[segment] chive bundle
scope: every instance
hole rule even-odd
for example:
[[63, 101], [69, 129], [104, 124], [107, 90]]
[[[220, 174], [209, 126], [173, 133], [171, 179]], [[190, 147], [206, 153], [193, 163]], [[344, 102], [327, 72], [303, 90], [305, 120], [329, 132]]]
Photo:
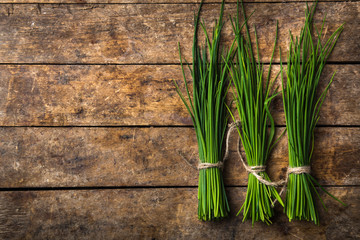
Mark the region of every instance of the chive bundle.
[[[220, 51], [221, 32], [223, 25], [222, 19], [224, 8], [224, 0], [221, 6], [219, 21], [215, 23], [211, 41], [203, 22], [199, 22], [202, 28], [205, 36], [205, 46], [199, 48], [197, 34], [202, 1], [195, 20], [195, 24], [192, 52], [193, 61], [190, 70], [193, 82], [193, 97], [191, 99], [185, 75], [181, 56], [180, 47], [179, 48], [181, 67], [184, 79], [188, 101], [186, 100], [175, 81], [177, 92], [185, 105], [192, 119], [198, 141], [199, 157], [201, 163], [219, 163], [223, 158], [223, 153], [222, 148], [224, 140], [229, 116], [226, 107], [226, 96], [228, 89], [228, 72], [226, 67], [231, 55], [229, 51], [223, 55]], [[198, 218], [205, 221], [222, 218], [228, 216], [230, 210], [227, 199], [221, 170], [217, 166], [199, 170], [198, 205]]]
[[[253, 52], [249, 30], [243, 4], [241, 1], [242, 11], [245, 23], [240, 26], [239, 19], [239, 1], [237, 4], [237, 19], [231, 21], [233, 30], [235, 34], [235, 39], [237, 46], [235, 57], [236, 63], [230, 62], [231, 75], [235, 88], [234, 97], [242, 128], [238, 128], [239, 135], [246, 154], [247, 164], [251, 167], [265, 167], [268, 158], [273, 146], [273, 142], [275, 131], [275, 126], [274, 121], [270, 113], [269, 108], [271, 101], [278, 93], [270, 91], [279, 73], [273, 81], [270, 80], [271, 64], [275, 51], [277, 36], [277, 26], [274, 46], [272, 54], [267, 79], [263, 79], [264, 67], [260, 60], [256, 29], [255, 34], [256, 41], [258, 62], [256, 62]], [[253, 223], [260, 220], [268, 224], [272, 223], [270, 219], [274, 214], [272, 205], [276, 198], [283, 206], [283, 203], [274, 186], [270, 186], [260, 182], [251, 172], [248, 177], [248, 184], [246, 198], [238, 214], [243, 210], [243, 222], [247, 219], [251, 219]], [[259, 171], [258, 175], [270, 182], [269, 177], [265, 171]], [[245, 38], [240, 32], [245, 25]], [[268, 123], [270, 123], [270, 131], [268, 131]]]
[[[322, 45], [321, 38], [324, 29], [325, 17], [319, 32], [315, 27], [315, 35], [312, 25], [313, 17], [317, 3], [316, 1], [310, 10], [307, 4], [305, 22], [304, 26], [301, 30], [300, 37], [294, 38], [290, 31], [291, 40], [288, 55], [287, 72], [287, 79], [285, 84], [283, 79], [283, 100], [286, 123], [286, 127], [288, 135], [289, 163], [290, 168], [309, 166], [314, 147], [314, 130], [319, 118], [319, 112], [331, 83], [332, 83], [334, 75], [325, 89], [320, 96], [316, 100], [316, 91], [319, 83], [320, 77], [326, 62], [334, 47], [343, 29], [343, 25], [338, 28], [330, 37], [326, 43]], [[317, 210], [314, 204], [314, 196], [317, 194], [326, 210], [325, 206], [315, 186], [317, 185], [332, 197], [341, 202], [329, 193], [324, 190], [312, 176], [308, 173], [295, 174], [291, 173], [288, 178], [285, 206], [284, 211], [287, 215], [290, 221], [293, 219], [303, 220], [302, 219], [314, 221], [315, 225], [319, 223], [319, 219]], [[314, 45], [312, 34], [316, 36], [316, 45]]]

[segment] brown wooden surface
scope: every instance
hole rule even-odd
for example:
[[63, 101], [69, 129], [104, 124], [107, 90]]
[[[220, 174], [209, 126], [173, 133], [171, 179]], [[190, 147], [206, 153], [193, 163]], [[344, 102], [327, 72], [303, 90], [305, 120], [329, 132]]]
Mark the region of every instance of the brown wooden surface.
[[[225, 165], [224, 176], [231, 208], [231, 217], [225, 221], [204, 223], [197, 220], [197, 171], [191, 167], [197, 164], [197, 145], [190, 119], [174, 89], [173, 78], [183, 87], [176, 42], [180, 42], [186, 60], [191, 61], [190, 49], [193, 31], [193, 13], [198, 7], [197, 0], [68, 0], [0, 0], [0, 239], [312, 239], [360, 239], [360, 177], [360, 100], [359, 80], [360, 46], [360, 1], [343, 1], [321, 0], [315, 16], [317, 26], [327, 12], [326, 37], [337, 27], [346, 22], [345, 29], [322, 76], [320, 89], [324, 88], [333, 71], [337, 72], [323, 107], [315, 138], [315, 150], [312, 162], [312, 173], [327, 190], [348, 204], [345, 208], [325, 194], [321, 193], [329, 210], [325, 212], [317, 201], [320, 211], [320, 227], [305, 221], [289, 222], [278, 205], [272, 227], [261, 223], [241, 222], [241, 217], [234, 217], [244, 200], [248, 176], [237, 159], [236, 149], [237, 133], [233, 133], [230, 146], [231, 154]], [[256, 25], [259, 37], [262, 59], [267, 63], [272, 49], [275, 21], [279, 19], [280, 43], [285, 60], [289, 38], [288, 29], [297, 35], [303, 23], [305, 3], [297, 0], [280, 1], [272, 0], [247, 0], [246, 9], [248, 13], [257, 10], [249, 22]], [[267, 170], [272, 179], [277, 180], [284, 177], [287, 163], [287, 142], [285, 134], [274, 150], [269, 161]], [[220, 0], [206, 1], [202, 14], [207, 26], [211, 26], [219, 11]], [[280, 97], [273, 102], [274, 117], [277, 125], [285, 125]], [[228, 21], [224, 30], [226, 43], [233, 39]], [[235, 15], [235, 4], [226, 4], [226, 14]], [[190, 160], [190, 165], [179, 156], [179, 151]], [[274, 61], [279, 62], [278, 52]], [[284, 129], [277, 127], [278, 134]], [[58, 4], [40, 4], [36, 3], [62, 3]]]
[[[2, 45], [0, 49], [0, 61], [6, 63], [152, 63], [179, 63], [177, 43], [181, 41], [184, 57], [190, 59], [193, 30], [193, 12], [198, 8], [198, 4], [143, 4], [91, 5], [75, 4], [65, 5], [47, 4], [43, 5], [33, 4], [2, 4], [0, 8], [0, 41]], [[273, 45], [276, 19], [279, 21], [279, 42], [284, 54], [283, 59], [286, 59], [286, 50], [289, 43], [289, 28], [295, 34], [299, 33], [304, 20], [305, 3], [265, 3], [261, 4], [248, 4], [247, 9], [248, 14], [256, 9], [256, 12], [250, 20], [250, 24], [256, 24], [260, 48], [264, 61], [269, 61]], [[315, 18], [318, 25], [327, 13], [327, 36], [346, 21], [346, 27], [330, 59], [332, 61], [360, 61], [360, 34], [353, 34], [360, 31], [360, 2], [327, 2], [319, 4]], [[214, 18], [218, 18], [219, 4], [206, 4], [202, 12], [206, 23], [212, 25]], [[229, 41], [234, 37], [229, 23], [224, 30], [225, 39]], [[226, 15], [230, 14], [235, 15], [235, 8], [233, 4], [226, 8]], [[280, 60], [276, 54], [275, 61]]]
[[246, 188], [227, 188], [232, 210], [231, 217], [225, 221], [204, 223], [197, 220], [196, 209], [196, 188], [162, 189], [138, 189], [61, 191], [0, 192], [0, 214], [4, 212], [4, 205], [12, 220], [6, 223], [7, 231], [3, 232], [4, 237], [16, 239], [126, 239], [130, 237], [134, 239], [289, 239], [355, 239], [360, 237], [360, 208], [359, 187], [335, 188], [326, 189], [339, 197], [349, 205], [345, 208], [323, 193], [325, 203], [329, 210], [325, 212], [319, 205], [321, 221], [319, 227], [310, 222], [296, 221], [290, 223], [277, 207], [277, 217], [271, 227], [261, 223], [256, 223], [253, 228], [250, 222], [242, 223], [240, 217], [234, 217], [243, 202]]
[[[180, 66], [147, 65], [103, 66], [88, 65], [84, 66], [42, 65], [5, 65], [0, 67], [0, 124], [7, 126], [29, 126], [34, 125], [57, 126], [64, 126], [83, 125], [88, 126], [109, 125], [113, 126], [134, 125], [192, 125], [191, 119], [175, 91], [173, 80], [177, 81], [180, 87], [185, 91]], [[333, 72], [337, 71], [335, 78], [322, 109], [319, 125], [360, 125], [360, 102], [356, 96], [360, 94], [358, 65], [328, 65], [323, 75], [320, 88], [323, 89], [330, 79]], [[273, 102], [273, 110], [275, 122], [281, 125], [285, 125], [281, 96]], [[279, 66], [274, 66], [274, 72], [279, 72]], [[277, 84], [280, 85], [280, 78]]]
[[[197, 186], [198, 173], [179, 154], [186, 156], [195, 168], [197, 161], [197, 144], [193, 128], [1, 128], [0, 132], [1, 140], [0, 151], [2, 159], [2, 168], [0, 168], [0, 188], [17, 187], [57, 187], [112, 186]], [[323, 184], [330, 185], [360, 185], [358, 174], [360, 170], [359, 156], [360, 152], [360, 128], [318, 128], [316, 132], [316, 143], [312, 167], [314, 176]], [[226, 185], [247, 185], [247, 174], [238, 160], [236, 151], [237, 131], [232, 135], [230, 148], [231, 152], [230, 159], [226, 162], [224, 176]], [[268, 165], [268, 172], [273, 179], [284, 178], [287, 164], [287, 138], [283, 137], [275, 149]], [[282, 132], [284, 128], [279, 128], [278, 133]]]
[[[0, 3], [37, 3], [41, 4], [46, 3], [80, 3], [84, 4], [88, 3], [111, 4], [118, 3], [123, 4], [148, 3], [148, 4], [152, 3], [154, 4], [158, 3], [162, 4], [167, 3], [165, 4], [184, 3], [199, 3], [202, 1], [200, 0], [0, 0]], [[243, 0], [244, 3], [269, 2], [281, 2], [278, 0]], [[280, 1], [283, 2], [300, 2], [304, 0], [287, 0], [285, 1]], [[227, 0], [224, 2], [229, 3], [235, 3], [238, 1], [236, 0]], [[336, 0], [319, 0], [319, 2], [333, 2]], [[212, 0], [211, 3], [220, 3], [223, 1], [221, 0]], [[354, 2], [359, 0], [350, 0]], [[209, 3], [209, 1], [205, 1], [205, 3]], [[312, 3], [312, 0], [307, 1]], [[346, 1], [350, 1], [348, 0], [343, 0]]]

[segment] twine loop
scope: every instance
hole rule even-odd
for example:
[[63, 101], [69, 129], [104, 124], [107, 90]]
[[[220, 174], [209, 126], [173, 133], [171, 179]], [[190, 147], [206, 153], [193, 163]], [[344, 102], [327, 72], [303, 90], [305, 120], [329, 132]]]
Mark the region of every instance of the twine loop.
[[305, 173], [309, 174], [311, 173], [311, 169], [310, 166], [302, 166], [298, 167], [288, 167], [287, 174], [288, 175], [292, 173], [295, 174], [300, 174]]
[[201, 162], [199, 163], [197, 168], [200, 170], [202, 169], [213, 168], [217, 168], [222, 169], [223, 167], [223, 161], [220, 161], [216, 163], [203, 163]]

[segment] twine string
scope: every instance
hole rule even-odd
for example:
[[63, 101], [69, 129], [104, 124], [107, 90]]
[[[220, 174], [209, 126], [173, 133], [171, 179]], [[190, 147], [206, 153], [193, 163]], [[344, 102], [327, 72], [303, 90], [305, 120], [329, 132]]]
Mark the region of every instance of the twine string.
[[[237, 151], [240, 161], [246, 170], [248, 172], [252, 174], [262, 183], [268, 186], [270, 186], [277, 187], [282, 185], [281, 191], [279, 193], [280, 197], [286, 188], [288, 180], [290, 174], [300, 174], [305, 173], [310, 174], [311, 170], [310, 166], [290, 167], [290, 165], [287, 169], [286, 175], [284, 180], [279, 180], [274, 182], [270, 181], [269, 181], [260, 175], [259, 174], [260, 172], [264, 172], [266, 169], [266, 165], [254, 166], [249, 166], [245, 161], [240, 151], [241, 141], [240, 137], [238, 138], [237, 147]], [[229, 153], [228, 150], [229, 141], [232, 130], [236, 128], [241, 126], [239, 121], [238, 121], [231, 125], [230, 124], [230, 128], [228, 132], [226, 146], [226, 151], [225, 156], [228, 156]], [[278, 202], [276, 198], [272, 204], [273, 207], [276, 202]]]
[[[266, 179], [258, 173], [265, 172], [266, 168], [266, 165], [253, 166], [249, 166], [245, 161], [240, 151], [241, 140], [239, 136], [237, 143], [237, 151], [240, 161], [247, 172], [254, 175], [260, 182], [268, 186], [278, 187], [282, 185], [281, 192], [280, 190], [279, 195], [282, 195], [286, 188], [288, 180], [290, 174], [300, 174], [305, 173], [310, 174], [311, 170], [310, 166], [290, 167], [290, 165], [287, 169], [286, 175], [284, 180], [280, 180], [273, 182]], [[197, 167], [193, 166], [188, 159], [179, 152], [179, 155], [186, 161], [188, 165], [195, 169], [200, 170], [210, 168], [216, 168], [223, 169], [224, 163], [229, 156], [229, 149], [230, 137], [233, 130], [241, 126], [239, 121], [231, 123], [228, 127], [229, 127], [226, 138], [225, 147], [225, 151], [224, 158], [220, 161], [216, 163], [204, 163], [200, 161]], [[272, 206], [278, 201], [275, 199]]]
[[223, 165], [224, 161], [220, 161], [216, 163], [205, 163], [207, 162], [203, 163], [201, 162], [199, 163], [197, 168], [198, 170], [210, 168], [218, 168], [223, 169]]

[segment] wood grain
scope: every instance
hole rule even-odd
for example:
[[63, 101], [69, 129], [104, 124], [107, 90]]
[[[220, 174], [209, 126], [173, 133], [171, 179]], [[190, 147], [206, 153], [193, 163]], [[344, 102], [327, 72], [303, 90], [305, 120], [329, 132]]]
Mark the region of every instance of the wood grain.
[[[71, 3], [84, 4], [88, 3], [97, 4], [117, 4], [115, 3], [124, 4], [134, 4], [138, 3], [145, 4], [145, 3], [150, 4], [163, 4], [186, 3], [200, 3], [202, 0], [0, 0], [0, 3], [35, 3], [39, 4], [50, 3], [64, 3], [68, 4]], [[243, 0], [244, 3], [254, 3], [261, 2], [259, 3], [266, 2], [279, 2], [279, 0]], [[210, 1], [204, 1], [204, 3], [221, 3], [223, 0], [212, 0]], [[236, 3], [238, 0], [226, 0], [226, 3]], [[300, 2], [303, 0], [286, 0], [286, 2]], [[335, 0], [319, 0], [319, 2], [333, 1]], [[311, 0], [307, 2], [312, 2]], [[351, 0], [356, 1], [358, 0]]]
[[[276, 216], [273, 220], [273, 225], [269, 226], [262, 223], [257, 223], [252, 227], [250, 222], [241, 223], [241, 217], [234, 217], [243, 202], [246, 188], [227, 188], [232, 213], [231, 217], [224, 221], [203, 223], [197, 220], [197, 188], [161, 189], [137, 189], [62, 191], [0, 192], [0, 204], [6, 204], [11, 215], [7, 215], [11, 221], [7, 222], [7, 230], [1, 234], [6, 239], [126, 239], [130, 238], [135, 239], [289, 239], [358, 239], [360, 235], [360, 192], [359, 187], [337, 188], [328, 188], [326, 189], [349, 204], [346, 208], [342, 206], [329, 197], [322, 194], [329, 211], [325, 212], [319, 204], [320, 216], [320, 226], [315, 225], [311, 222], [301, 221], [288, 222], [286, 216], [282, 213], [280, 208], [276, 208]], [[5, 210], [0, 208], [0, 215]]]
[[[132, 63], [178, 63], [177, 43], [181, 42], [185, 59], [190, 59], [193, 29], [193, 13], [199, 4], [93, 4], [2, 4], [0, 8], [0, 58], [2, 63], [117, 63], [121, 64]], [[305, 7], [305, 3], [265, 3], [263, 4], [250, 4], [246, 7], [248, 12], [257, 11], [248, 24], [257, 26], [261, 56], [264, 61], [269, 61], [274, 40], [275, 22], [279, 20], [279, 42], [284, 54], [283, 59], [286, 59], [286, 50], [289, 43], [289, 28], [297, 36], [303, 23]], [[346, 21], [346, 27], [330, 59], [337, 62], [350, 61], [355, 62], [360, 60], [360, 23], [360, 2], [327, 2], [319, 4], [315, 18], [315, 22], [319, 25], [323, 17], [327, 13], [327, 37], [337, 27]], [[203, 9], [202, 14], [208, 26], [218, 16], [219, 4], [206, 4]], [[233, 37], [229, 22], [224, 30], [225, 41], [229, 44]], [[230, 14], [235, 15], [235, 4], [230, 4], [226, 10], [226, 16]], [[277, 53], [275, 60], [280, 61]]]
[[[349, 205], [344, 207], [322, 192], [328, 212], [324, 211], [317, 200], [320, 211], [320, 227], [305, 221], [289, 222], [279, 206], [275, 207], [276, 214], [271, 227], [258, 222], [253, 226], [235, 215], [243, 202], [246, 190], [247, 174], [237, 159], [236, 148], [237, 132], [231, 137], [230, 158], [225, 164], [224, 177], [232, 213], [230, 218], [220, 222], [203, 223], [197, 220], [197, 183], [198, 171], [193, 168], [197, 163], [197, 144], [190, 118], [174, 89], [173, 78], [183, 87], [177, 47], [179, 41], [185, 58], [189, 61], [193, 30], [193, 13], [198, 7], [198, 0], [0, 0], [0, 127], [0, 239], [246, 239], [360, 239], [360, 160], [360, 101], [359, 71], [360, 53], [360, 1], [344, 1], [320, 0], [315, 20], [318, 27], [323, 16], [327, 14], [326, 38], [345, 21], [345, 29], [330, 59], [334, 63], [327, 66], [321, 81], [322, 90], [336, 69], [337, 73], [321, 112], [320, 127], [316, 129], [314, 155], [312, 161], [312, 173], [326, 189]], [[274, 39], [275, 21], [279, 21], [279, 43], [285, 58], [289, 42], [288, 29], [298, 35], [304, 19], [305, 3], [299, 0], [245, 0], [247, 13], [257, 10], [249, 22], [257, 27], [262, 60], [268, 63]], [[285, 135], [273, 151], [267, 171], [273, 180], [284, 178], [287, 164], [287, 140]], [[202, 14], [209, 28], [218, 14], [221, 0], [208, 0], [204, 6]], [[285, 125], [281, 97], [273, 101], [274, 117], [278, 125]], [[224, 30], [225, 44], [229, 45], [233, 38], [228, 19]], [[228, 0], [225, 14], [235, 15], [235, 0]], [[188, 163], [180, 157], [179, 152], [190, 159]], [[279, 62], [279, 53], [275, 54], [275, 62]], [[277, 128], [277, 135], [285, 128]]]
[[[194, 131], [190, 128], [46, 128], [29, 127], [31, 128], [0, 128], [0, 157], [1, 161], [0, 176], [0, 188], [37, 187], [71, 187], [104, 186], [197, 186], [198, 171], [194, 168], [197, 164], [197, 145]], [[324, 185], [359, 185], [360, 181], [358, 175], [360, 168], [359, 156], [360, 152], [360, 128], [317, 128], [316, 133], [314, 155], [312, 161], [312, 174]], [[247, 173], [239, 162], [236, 150], [237, 132], [232, 133], [230, 149], [230, 159], [226, 162], [224, 176], [226, 185], [243, 186], [247, 184]], [[273, 152], [267, 170], [272, 179], [277, 180], [285, 177], [287, 162], [287, 138], [283, 137]], [[180, 156], [178, 152], [188, 158], [191, 164], [187, 162]], [[278, 135], [284, 129], [278, 129]]]
[[[191, 119], [175, 90], [173, 80], [177, 81], [180, 87], [185, 91], [180, 66], [158, 65], [92, 66], [94, 65], [78, 66], [52, 65], [48, 66], [36, 65], [1, 65], [0, 70], [0, 126], [31, 126], [35, 125], [52, 126], [94, 126], [105, 125], [109, 126], [140, 125], [192, 125]], [[320, 90], [324, 88], [330, 79], [333, 72], [337, 71], [335, 78], [322, 109], [319, 125], [360, 125], [360, 103], [357, 98], [360, 94], [359, 78], [360, 74], [358, 65], [328, 65], [322, 76]], [[273, 101], [273, 115], [277, 124], [285, 125], [281, 96]], [[279, 72], [279, 66], [274, 66], [274, 73]], [[279, 80], [276, 85], [281, 85]]]

